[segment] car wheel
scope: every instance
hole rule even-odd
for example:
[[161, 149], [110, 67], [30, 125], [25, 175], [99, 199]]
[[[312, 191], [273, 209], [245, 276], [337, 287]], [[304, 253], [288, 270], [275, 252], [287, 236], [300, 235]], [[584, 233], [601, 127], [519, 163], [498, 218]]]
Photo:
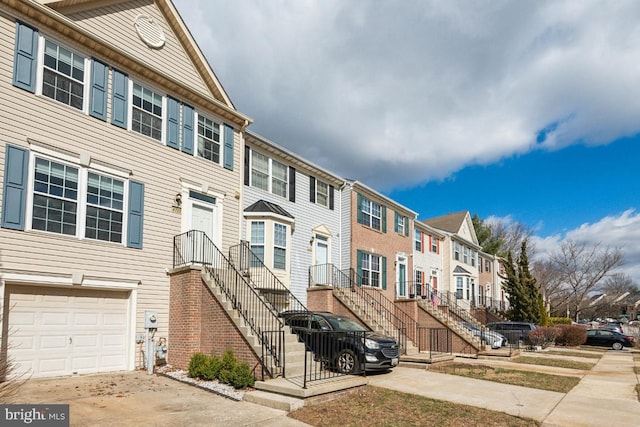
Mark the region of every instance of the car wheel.
[[356, 372], [358, 368], [358, 361], [354, 352], [348, 349], [343, 349], [338, 355], [336, 359], [336, 367], [339, 372], [345, 374], [352, 374]]
[[622, 350], [623, 346], [623, 344], [619, 342], [615, 342], [612, 346], [613, 349], [616, 350]]

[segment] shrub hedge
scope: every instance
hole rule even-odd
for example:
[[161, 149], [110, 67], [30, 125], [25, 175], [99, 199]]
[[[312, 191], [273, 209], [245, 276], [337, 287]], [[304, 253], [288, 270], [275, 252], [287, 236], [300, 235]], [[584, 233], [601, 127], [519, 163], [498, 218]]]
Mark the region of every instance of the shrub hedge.
[[216, 380], [230, 385], [237, 389], [249, 387], [254, 385], [255, 379], [249, 365], [245, 362], [238, 362], [230, 348], [223, 353], [221, 358], [214, 355], [210, 356], [200, 352], [193, 355], [190, 360], [188, 370], [189, 377], [198, 378], [205, 380]]

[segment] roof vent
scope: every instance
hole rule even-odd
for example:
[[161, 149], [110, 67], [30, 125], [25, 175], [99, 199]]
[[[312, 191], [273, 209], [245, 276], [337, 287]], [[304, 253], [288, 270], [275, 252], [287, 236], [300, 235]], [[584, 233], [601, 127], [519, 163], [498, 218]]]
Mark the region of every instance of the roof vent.
[[158, 49], [164, 46], [166, 38], [162, 29], [149, 14], [139, 14], [134, 21], [134, 25], [138, 34], [142, 41], [150, 47]]

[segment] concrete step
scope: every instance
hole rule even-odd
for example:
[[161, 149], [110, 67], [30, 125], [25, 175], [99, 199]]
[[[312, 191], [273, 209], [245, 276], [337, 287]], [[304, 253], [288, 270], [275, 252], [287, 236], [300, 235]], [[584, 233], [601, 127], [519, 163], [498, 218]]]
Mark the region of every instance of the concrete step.
[[289, 412], [302, 408], [304, 405], [304, 399], [260, 390], [254, 390], [249, 392], [245, 392], [243, 400], [249, 402], [258, 404], [263, 406], [286, 411]]

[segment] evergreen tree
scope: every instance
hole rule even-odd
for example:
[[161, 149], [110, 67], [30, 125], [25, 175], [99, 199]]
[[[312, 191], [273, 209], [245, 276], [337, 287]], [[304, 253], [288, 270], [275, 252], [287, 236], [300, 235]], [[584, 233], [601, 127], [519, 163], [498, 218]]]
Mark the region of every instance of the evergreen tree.
[[508, 295], [510, 306], [506, 313], [508, 318], [513, 321], [533, 322], [537, 324], [545, 324], [547, 321], [546, 313], [542, 296], [536, 286], [536, 280], [531, 273], [529, 269], [529, 263], [527, 253], [527, 243], [525, 239], [522, 243], [520, 254], [517, 263], [514, 263], [512, 253], [508, 254], [505, 266], [505, 275], [501, 277], [506, 280], [503, 286]]

